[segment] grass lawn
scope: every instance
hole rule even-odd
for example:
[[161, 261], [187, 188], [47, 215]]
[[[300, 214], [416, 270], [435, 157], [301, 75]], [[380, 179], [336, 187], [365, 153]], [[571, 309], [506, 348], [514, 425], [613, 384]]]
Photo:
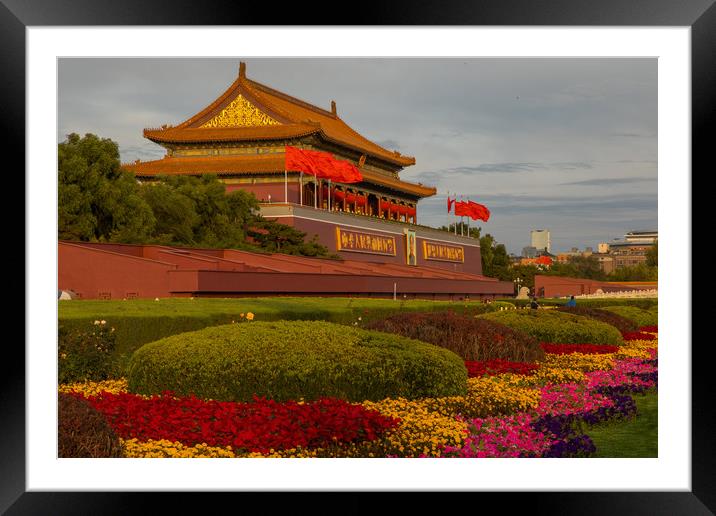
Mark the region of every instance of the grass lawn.
[[446, 301], [374, 299], [338, 297], [263, 297], [259, 298], [163, 298], [158, 301], [145, 299], [124, 301], [118, 300], [82, 300], [59, 302], [59, 318], [68, 318], [105, 317], [130, 315], [137, 316], [183, 316], [225, 314], [236, 315], [250, 311], [257, 315], [271, 316], [274, 320], [278, 314], [285, 319], [301, 319], [309, 315], [312, 320], [317, 315], [335, 316], [341, 314], [351, 314], [366, 310], [428, 310], [460, 306], [464, 303]]
[[58, 303], [59, 322], [67, 328], [91, 329], [94, 320], [106, 320], [108, 325], [116, 330], [116, 344], [114, 356], [125, 364], [133, 351], [145, 343], [175, 334], [238, 321], [241, 313], [254, 313], [254, 321], [300, 320], [322, 320], [344, 324], [363, 324], [399, 311], [427, 311], [453, 309], [457, 312], [483, 312], [491, 307], [478, 301], [462, 302], [393, 299], [376, 299], [337, 297], [263, 297], [259, 298], [165, 298], [157, 300], [84, 300], [62, 301]]
[[594, 442], [597, 449], [595, 457], [608, 458], [645, 458], [658, 457], [658, 397], [656, 390], [642, 395], [633, 395], [637, 404], [638, 412], [637, 418], [631, 421], [608, 423], [596, 426], [587, 432]]

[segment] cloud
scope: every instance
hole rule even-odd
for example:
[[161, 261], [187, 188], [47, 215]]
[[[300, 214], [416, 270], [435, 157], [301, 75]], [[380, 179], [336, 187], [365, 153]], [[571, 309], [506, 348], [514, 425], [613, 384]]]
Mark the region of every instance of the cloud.
[[[533, 195], [508, 195], [465, 192], [461, 195], [487, 205], [493, 213], [502, 215], [524, 213], [559, 215], [570, 215], [576, 217], [590, 217], [596, 214], [612, 218], [621, 216], [620, 211], [633, 211], [652, 210], [656, 213], [657, 201], [657, 194], [605, 196], [570, 196], [566, 197]], [[425, 206], [427, 212], [442, 209], [445, 203], [444, 196], [438, 196], [421, 201], [420, 206]]]
[[166, 154], [166, 149], [154, 143], [146, 143], [148, 144], [140, 145], [120, 146], [120, 156], [123, 163], [133, 162], [138, 159], [144, 161], [160, 159]]
[[606, 186], [609, 186], [621, 184], [630, 184], [646, 182], [656, 182], [657, 178], [602, 178], [598, 179], [594, 179], [574, 182], [560, 183], [560, 185]]
[[615, 132], [610, 134], [610, 136], [618, 137], [635, 138], [654, 138], [658, 135], [655, 133], [647, 133], [625, 132]]
[[448, 170], [448, 172], [453, 172], [461, 174], [486, 173], [501, 172], [508, 173], [523, 172], [546, 169], [547, 167], [542, 163], [511, 163], [486, 163], [476, 166], [468, 166], [456, 167]]
[[586, 162], [561, 162], [557, 163], [551, 163], [548, 167], [560, 170], [566, 170], [587, 169], [591, 169], [593, 168], [591, 164]]
[[393, 150], [400, 150], [401, 146], [400, 143], [395, 140], [391, 139], [387, 139], [383, 140], [377, 141], [375, 143], [386, 149]]

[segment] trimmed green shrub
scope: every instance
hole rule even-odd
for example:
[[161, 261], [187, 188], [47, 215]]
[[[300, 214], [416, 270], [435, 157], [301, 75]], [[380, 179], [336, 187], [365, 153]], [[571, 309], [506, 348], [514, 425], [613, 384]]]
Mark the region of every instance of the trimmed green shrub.
[[620, 345], [624, 343], [621, 334], [615, 327], [605, 323], [584, 317], [561, 312], [557, 310], [541, 310], [525, 310], [503, 311], [483, 315], [479, 317], [504, 324], [514, 329], [522, 331], [542, 342], [553, 343], [580, 343]]
[[388, 397], [416, 398], [466, 394], [467, 372], [462, 359], [450, 351], [422, 342], [394, 335], [324, 322], [250, 322], [213, 327], [169, 337], [143, 346], [133, 354], [128, 367], [129, 391], [141, 394], [151, 394], [169, 390], [179, 395], [194, 394], [198, 397], [229, 401], [250, 401], [254, 395], [279, 400], [336, 397], [352, 401], [379, 400]]
[[636, 307], [620, 306], [610, 306], [603, 309], [613, 313], [632, 321], [639, 327], [654, 325], [658, 325], [658, 313]]
[[88, 402], [72, 395], [60, 393], [58, 399], [58, 458], [112, 458], [123, 457], [123, 453], [119, 439], [102, 414], [91, 406]]
[[532, 362], [544, 357], [544, 352], [537, 340], [522, 332], [493, 321], [480, 318], [468, 317], [447, 312], [397, 314], [365, 326], [370, 329], [391, 333], [427, 342], [451, 350], [464, 360], [477, 361], [484, 361], [498, 358], [518, 362]]
[[78, 327], [69, 327], [61, 323], [58, 328], [58, 378], [60, 383], [81, 382], [91, 380], [102, 380], [112, 377], [116, 371], [112, 358], [115, 345], [115, 338], [114, 329], [101, 321], [95, 321], [91, 324], [85, 324]]
[[[578, 306], [593, 308], [602, 308], [608, 306], [634, 306], [647, 309], [658, 305], [658, 298], [579, 298], [577, 300]], [[563, 306], [568, 300], [568, 298], [541, 298], [537, 300], [541, 306]], [[509, 301], [522, 308], [528, 306], [531, 300], [527, 299], [509, 299]]]
[[124, 374], [132, 353], [143, 345], [169, 336], [213, 326], [217, 326], [239, 321], [241, 313], [254, 312], [257, 321], [298, 320], [324, 320], [343, 324], [364, 323], [386, 317], [397, 312], [414, 311], [435, 311], [452, 310], [459, 313], [484, 313], [498, 309], [494, 303], [484, 304], [478, 301], [462, 302], [352, 298], [331, 298], [309, 297], [295, 298], [268, 297], [262, 298], [205, 299], [168, 298], [157, 301], [151, 300], [108, 301], [86, 300], [63, 301], [59, 306], [60, 325], [68, 329], [83, 330], [97, 319], [103, 319], [115, 329], [116, 344], [112, 357], [116, 369]]
[[621, 333], [638, 331], [638, 327], [634, 322], [615, 313], [602, 309], [591, 308], [580, 306], [575, 307], [561, 307], [557, 308], [558, 311], [566, 313], [570, 313], [576, 315], [586, 317], [604, 322], [617, 328]]
[[[502, 299], [496, 300], [491, 303], [492, 304], [500, 302], [508, 302], [514, 305], [518, 308], [524, 308], [530, 305], [531, 299], [521, 299], [511, 298], [507, 300]], [[560, 306], [566, 303], [567, 299], [553, 298], [539, 298], [538, 301], [541, 306]]]

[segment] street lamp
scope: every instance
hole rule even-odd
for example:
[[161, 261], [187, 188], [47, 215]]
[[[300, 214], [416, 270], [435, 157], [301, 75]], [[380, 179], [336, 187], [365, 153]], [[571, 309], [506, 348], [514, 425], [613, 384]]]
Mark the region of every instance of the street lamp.
[[520, 277], [519, 277], [515, 279], [514, 282], [516, 286], [516, 295], [519, 295], [520, 287], [523, 281], [524, 280]]

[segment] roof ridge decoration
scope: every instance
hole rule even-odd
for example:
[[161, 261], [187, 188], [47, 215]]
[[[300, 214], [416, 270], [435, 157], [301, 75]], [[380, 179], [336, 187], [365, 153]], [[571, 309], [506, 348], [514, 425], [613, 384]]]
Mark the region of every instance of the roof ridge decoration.
[[251, 127], [258, 126], [279, 125], [279, 122], [275, 120], [267, 114], [260, 110], [240, 94], [239, 94], [218, 114], [200, 126], [200, 128], [235, 127]]

